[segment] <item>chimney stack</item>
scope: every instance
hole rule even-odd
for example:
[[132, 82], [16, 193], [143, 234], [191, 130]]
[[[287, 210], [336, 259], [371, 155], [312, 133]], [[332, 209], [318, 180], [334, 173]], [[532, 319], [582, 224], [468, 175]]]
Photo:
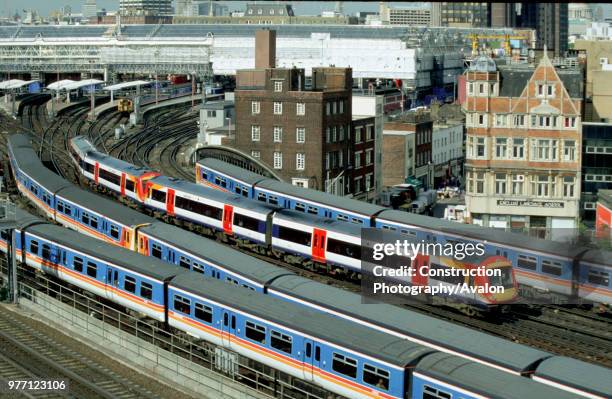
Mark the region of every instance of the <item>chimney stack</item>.
[[276, 46], [276, 30], [256, 30], [255, 45], [255, 68], [258, 69], [275, 68]]

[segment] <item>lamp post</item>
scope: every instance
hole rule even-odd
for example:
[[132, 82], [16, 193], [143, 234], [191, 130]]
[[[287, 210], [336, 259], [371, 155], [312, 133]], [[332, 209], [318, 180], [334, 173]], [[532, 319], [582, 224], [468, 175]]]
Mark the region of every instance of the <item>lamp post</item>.
[[231, 117], [227, 117], [225, 118], [228, 122], [228, 130], [229, 136], [231, 139], [232, 135], [232, 125], [231, 123], [232, 121]]

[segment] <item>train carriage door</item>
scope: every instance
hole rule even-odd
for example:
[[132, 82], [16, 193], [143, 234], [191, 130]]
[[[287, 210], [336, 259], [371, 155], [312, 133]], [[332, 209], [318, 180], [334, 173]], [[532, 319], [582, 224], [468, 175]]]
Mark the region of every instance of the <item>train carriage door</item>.
[[174, 216], [174, 211], [175, 211], [174, 207], [175, 195], [175, 190], [168, 188], [167, 191], [166, 202], [166, 206], [167, 212], [170, 216]]
[[99, 169], [100, 167], [98, 162], [96, 162], [94, 168], [94, 180], [97, 185], [99, 182]]
[[419, 286], [424, 286], [428, 285], [428, 274], [429, 257], [419, 253], [413, 262], [413, 268], [416, 272], [414, 274], [412, 278], [412, 285]]
[[223, 228], [225, 233], [228, 234], [232, 234], [233, 232], [233, 207], [230, 205], [224, 205], [223, 222]]
[[314, 349], [314, 345], [312, 340], [305, 338], [303, 342], [302, 358], [301, 359], [303, 363], [303, 379], [309, 381], [313, 380], [313, 371]]
[[138, 251], [141, 255], [148, 256], [149, 256], [149, 244], [148, 237], [140, 235], [139, 238], [139, 246]]
[[121, 174], [120, 190], [121, 196], [125, 196], [126, 194], [126, 190], [125, 192], [126, 186], [126, 174], [124, 173]]
[[313, 229], [312, 252], [312, 256], [313, 260], [323, 263], [327, 262], [326, 261], [325, 257], [326, 237], [326, 230], [317, 229]]
[[119, 278], [118, 271], [110, 267], [107, 268], [105, 289], [106, 293], [106, 297], [111, 300], [114, 299], [114, 291], [117, 286], [118, 288]]
[[[235, 334], [236, 322], [236, 316], [231, 314], [227, 311], [223, 311], [222, 330], [222, 342], [225, 346], [229, 346], [231, 339], [231, 334]], [[233, 330], [232, 328], [233, 325]]]

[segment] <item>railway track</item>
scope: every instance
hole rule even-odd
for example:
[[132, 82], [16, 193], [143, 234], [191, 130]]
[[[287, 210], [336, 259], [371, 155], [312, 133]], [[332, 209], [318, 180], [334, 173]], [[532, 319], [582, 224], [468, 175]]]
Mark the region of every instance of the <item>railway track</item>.
[[[579, 318], [575, 321], [551, 317], [544, 309], [540, 312], [526, 312], [523, 307], [514, 307], [509, 315], [501, 315], [495, 320], [473, 318], [443, 307], [424, 304], [415, 304], [408, 307], [428, 315], [444, 319], [525, 344], [552, 352], [607, 366], [612, 368], [612, 345], [609, 338], [612, 333], [612, 324], [607, 319], [594, 326], [587, 315], [574, 314]], [[149, 117], [144, 130], [108, 147], [115, 156], [139, 165], [152, 167], [150, 158], [155, 147], [166, 141], [170, 143], [160, 150], [158, 154], [163, 164], [169, 165], [161, 171], [171, 176], [181, 175], [175, 172], [181, 169], [177, 164], [176, 157], [181, 144], [190, 139], [189, 135], [182, 133], [179, 128], [183, 120], [179, 117], [184, 111], [177, 109], [161, 111]], [[340, 280], [295, 266], [269, 256], [258, 254], [233, 246], [252, 256], [258, 257], [304, 276], [327, 284], [354, 291], [359, 291], [360, 287], [353, 282]], [[180, 227], [184, 227], [179, 223], [175, 223]]]
[[0, 344], [2, 356], [9, 359], [10, 365], [5, 371], [4, 378], [10, 378], [17, 372], [34, 379], [40, 379], [49, 378], [66, 381], [71, 394], [79, 397], [116, 399], [161, 398], [147, 388], [139, 385], [92, 359], [57, 341], [21, 320], [5, 309], [0, 315]]

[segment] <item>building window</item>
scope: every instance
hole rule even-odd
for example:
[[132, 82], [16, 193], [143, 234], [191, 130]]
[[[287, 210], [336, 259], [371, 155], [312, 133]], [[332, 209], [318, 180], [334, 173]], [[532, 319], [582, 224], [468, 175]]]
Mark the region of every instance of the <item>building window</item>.
[[255, 115], [260, 113], [260, 102], [258, 101], [252, 101], [251, 105], [252, 107], [252, 114]]
[[325, 169], [328, 170], [330, 169], [330, 154], [328, 151], [325, 155]]
[[557, 117], [555, 116], [539, 116], [539, 127], [546, 127], [544, 128], [552, 127], [556, 127], [557, 125]]
[[296, 170], [304, 170], [305, 168], [305, 154], [303, 153], [297, 153], [296, 156]]
[[260, 126], [256, 125], [252, 125], [252, 141], [260, 141]]
[[373, 140], [374, 138], [374, 127], [373, 125], [370, 125], [366, 126], [366, 140], [369, 141]]
[[332, 142], [336, 142], [337, 140], [337, 130], [335, 125], [333, 128], [332, 126]]
[[512, 178], [512, 194], [515, 195], [523, 195], [523, 189], [524, 175], [513, 175]]
[[372, 160], [373, 150], [369, 149], [365, 151], [365, 162], [366, 166], [370, 165], [372, 164]]
[[344, 141], [344, 128], [345, 127], [341, 126], [339, 128], [339, 140], [340, 142]]
[[532, 139], [532, 152], [531, 157], [533, 160], [548, 161], [553, 161], [557, 160], [557, 140], [547, 139]]
[[485, 143], [485, 138], [483, 137], [477, 137], [476, 152], [476, 157], [485, 157], [485, 148], [486, 150]]
[[331, 104], [332, 103], [328, 102], [326, 104], [326, 115], [330, 115], [331, 111]]
[[275, 116], [276, 115], [282, 115], [282, 102], [274, 102], [273, 111]]
[[361, 136], [362, 138], [361, 130], [362, 132], [362, 127], [356, 127], [355, 130], [355, 144], [361, 143], [362, 139]]
[[496, 158], [506, 158], [507, 150], [507, 138], [496, 138]]
[[574, 196], [575, 178], [572, 176], [564, 176], [563, 179], [563, 194], [565, 198], [573, 198]]
[[542, 84], [538, 84], [537, 87], [537, 95], [539, 96], [543, 96], [544, 94], [544, 85]]
[[497, 114], [496, 117], [496, 126], [499, 127], [505, 127], [506, 125], [506, 115], [504, 114]]
[[525, 125], [525, 115], [515, 115], [514, 118], [514, 125], [518, 127], [524, 127]]
[[340, 114], [344, 113], [344, 100], [340, 100], [339, 103], [339, 112]]
[[513, 146], [513, 150], [512, 157], [516, 159], [523, 159], [524, 157], [524, 150], [525, 140], [522, 138], [513, 138], [512, 142]]
[[533, 177], [533, 183], [532, 194], [538, 197], [548, 197], [551, 193], [551, 187], [550, 176], [546, 175], [538, 175]]
[[495, 175], [495, 185], [496, 189], [495, 190], [496, 194], [500, 194], [501, 195], [506, 194], [506, 176], [507, 175], [498, 173], [496, 174]]
[[474, 94], [474, 90], [473, 83], [469, 82], [471, 83], [468, 83], [468, 93], [469, 95], [473, 95]]
[[211, 118], [212, 117], [216, 117], [216, 110], [208, 110], [207, 113], [207, 117]]
[[253, 151], [255, 150], [251, 151], [251, 156], [256, 159], [260, 159], [261, 157], [260, 151]]
[[554, 85], [547, 85], [547, 96], [554, 96], [555, 89]]
[[372, 189], [374, 185], [374, 181], [373, 180], [374, 176], [372, 173], [365, 175], [365, 189], [366, 191], [370, 191]]
[[273, 157], [273, 165], [274, 169], [282, 169], [282, 153], [280, 152], [274, 152]]
[[283, 142], [282, 141], [282, 132], [283, 130], [281, 126], [274, 126], [273, 133], [273, 141], [277, 143]]
[[565, 117], [564, 120], [564, 127], [569, 128], [575, 128], [576, 124], [576, 117]]
[[475, 183], [476, 189], [476, 193], [481, 194], [485, 193], [484, 192], [484, 185], [485, 181], [484, 176], [484, 172], [478, 172], [474, 174], [476, 174]]
[[574, 140], [564, 140], [564, 161], [575, 161], [576, 149]]
[[299, 128], [296, 128], [296, 142], [299, 143], [304, 143], [305, 141], [305, 128], [301, 127], [297, 127]]
[[338, 109], [337, 101], [334, 101], [332, 104], [332, 114], [337, 114], [337, 107]]
[[295, 186], [304, 188], [308, 188], [308, 179], [298, 178], [293, 178], [292, 180], [292, 184]]
[[480, 83], [479, 86], [479, 94], [481, 94], [481, 95], [485, 93], [484, 87], [486, 86], [482, 83]]
[[361, 156], [362, 152], [361, 151], [359, 152], [355, 152], [355, 161], [354, 165], [356, 169], [361, 167]]
[[486, 119], [484, 114], [478, 114], [478, 123], [480, 126], [484, 126], [485, 124]]
[[297, 103], [296, 106], [296, 115], [303, 116], [305, 115], [305, 103]]
[[330, 143], [331, 137], [331, 131], [330, 127], [327, 127], [326, 130], [326, 143]]
[[283, 82], [281, 81], [274, 81], [274, 91], [277, 92], [282, 92], [283, 88]]

